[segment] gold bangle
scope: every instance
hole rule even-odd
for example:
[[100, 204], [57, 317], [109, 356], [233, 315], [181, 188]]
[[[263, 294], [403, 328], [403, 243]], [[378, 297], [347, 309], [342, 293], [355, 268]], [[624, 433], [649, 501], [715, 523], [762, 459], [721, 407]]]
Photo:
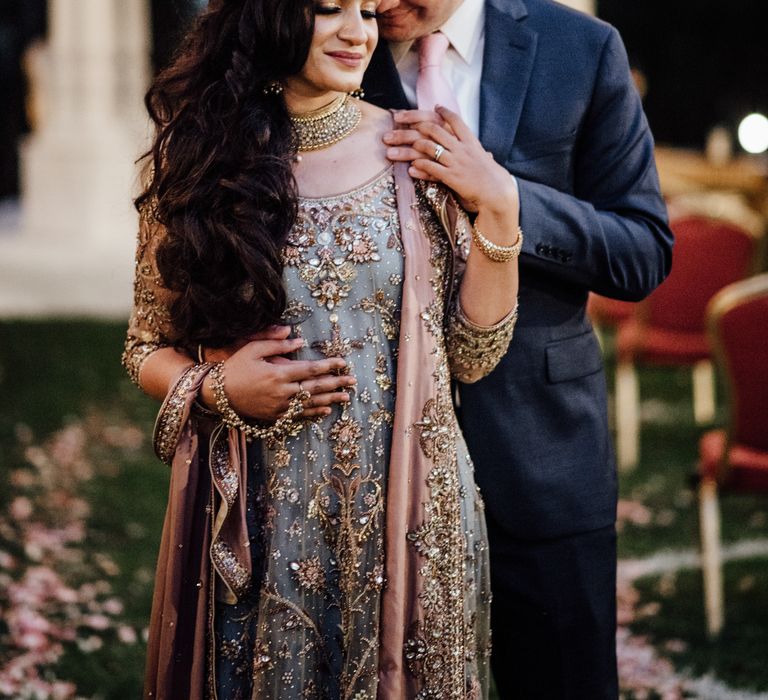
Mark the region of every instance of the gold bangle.
[[261, 426], [245, 422], [233, 409], [225, 392], [223, 362], [219, 362], [214, 365], [210, 372], [212, 391], [216, 401], [217, 410], [221, 416], [222, 421], [227, 427], [241, 431], [249, 441], [253, 439], [276, 440], [282, 437], [297, 435], [303, 427], [302, 423], [295, 421], [304, 409], [303, 402], [310, 398], [310, 393], [303, 389], [296, 393], [290, 400], [288, 408], [273, 424]]
[[492, 261], [501, 263], [510, 261], [518, 257], [521, 251], [523, 243], [523, 230], [518, 226], [518, 237], [515, 243], [510, 246], [501, 246], [494, 243], [486, 238], [473, 223], [472, 228], [472, 236], [473, 240], [482, 253]]

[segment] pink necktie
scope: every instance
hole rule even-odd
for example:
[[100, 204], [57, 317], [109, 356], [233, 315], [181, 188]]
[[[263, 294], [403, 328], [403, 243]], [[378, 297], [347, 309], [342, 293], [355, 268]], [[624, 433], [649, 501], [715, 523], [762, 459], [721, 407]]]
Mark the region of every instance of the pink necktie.
[[440, 31], [421, 37], [418, 44], [419, 58], [419, 71], [416, 85], [417, 107], [422, 110], [434, 110], [436, 105], [440, 105], [460, 114], [458, 103], [449, 83], [442, 70], [442, 64], [449, 45], [449, 39]]

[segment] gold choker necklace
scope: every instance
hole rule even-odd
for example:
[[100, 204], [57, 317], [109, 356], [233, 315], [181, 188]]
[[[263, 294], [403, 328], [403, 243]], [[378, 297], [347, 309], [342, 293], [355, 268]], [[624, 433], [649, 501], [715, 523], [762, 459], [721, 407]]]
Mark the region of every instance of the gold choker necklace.
[[338, 142], [350, 134], [359, 126], [362, 116], [361, 110], [355, 102], [349, 99], [349, 95], [344, 94], [329, 104], [315, 111], [297, 114], [291, 114], [290, 118], [298, 139], [298, 151], [310, 151], [325, 148]]

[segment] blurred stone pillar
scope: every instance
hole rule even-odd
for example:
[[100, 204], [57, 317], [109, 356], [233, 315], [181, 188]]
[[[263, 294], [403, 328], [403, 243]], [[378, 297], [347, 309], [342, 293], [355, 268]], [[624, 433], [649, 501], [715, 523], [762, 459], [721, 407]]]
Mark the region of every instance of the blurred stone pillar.
[[[22, 172], [22, 232], [11, 241], [0, 240], [0, 314], [8, 315], [15, 303], [22, 313], [46, 313], [115, 313], [128, 307], [136, 218], [131, 201], [136, 192], [136, 167], [134, 163], [146, 143], [147, 123], [141, 101], [149, 79], [149, 23], [148, 0], [49, 0], [49, 36], [42, 68], [43, 121], [23, 149]], [[9, 291], [9, 277], [24, 289], [24, 293]]]
[[114, 241], [134, 227], [130, 203], [135, 168], [133, 163], [141, 147], [141, 97], [148, 79], [148, 22], [145, 0], [49, 0], [49, 41], [45, 89], [46, 115], [39, 131], [32, 136], [25, 149], [23, 168], [23, 210], [26, 235], [83, 244]]
[[596, 15], [596, 4], [595, 0], [558, 0], [563, 4], [573, 8], [592, 15]]

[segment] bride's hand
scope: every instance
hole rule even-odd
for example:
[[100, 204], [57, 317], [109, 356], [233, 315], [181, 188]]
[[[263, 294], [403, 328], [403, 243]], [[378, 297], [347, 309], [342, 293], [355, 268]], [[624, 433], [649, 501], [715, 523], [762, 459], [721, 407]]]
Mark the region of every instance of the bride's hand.
[[440, 182], [453, 190], [465, 210], [471, 212], [485, 211], [509, 214], [511, 210], [516, 213], [519, 208], [517, 189], [514, 180], [507, 170], [498, 164], [457, 114], [443, 107], [437, 107], [435, 113], [413, 110], [408, 110], [395, 113], [395, 121], [402, 128], [386, 133], [383, 140], [387, 146], [387, 157], [393, 161], [411, 162], [409, 173], [416, 178]]
[[[231, 406], [241, 417], [270, 421], [274, 421], [287, 410], [290, 400], [301, 388], [310, 393], [310, 399], [306, 403], [302, 416], [309, 418], [331, 414], [331, 404], [349, 401], [350, 397], [346, 390], [357, 382], [353, 377], [338, 374], [348, 366], [343, 358], [297, 361], [285, 357], [303, 347], [304, 341], [300, 338], [288, 339], [284, 337], [290, 329], [280, 328], [263, 332], [273, 337], [267, 338], [258, 333], [258, 339], [249, 340], [238, 349], [231, 353], [232, 348], [206, 352], [206, 361], [224, 361], [225, 390]], [[216, 404], [209, 377], [203, 384], [201, 399], [206, 406], [215, 410]]]

